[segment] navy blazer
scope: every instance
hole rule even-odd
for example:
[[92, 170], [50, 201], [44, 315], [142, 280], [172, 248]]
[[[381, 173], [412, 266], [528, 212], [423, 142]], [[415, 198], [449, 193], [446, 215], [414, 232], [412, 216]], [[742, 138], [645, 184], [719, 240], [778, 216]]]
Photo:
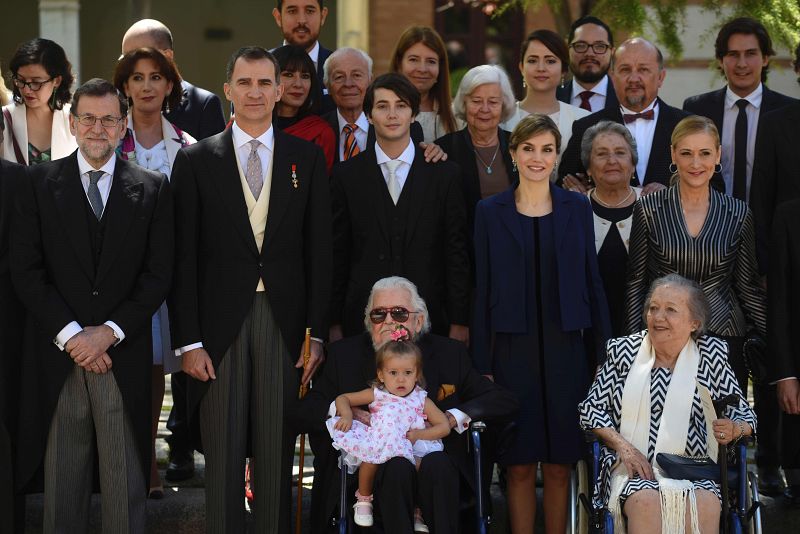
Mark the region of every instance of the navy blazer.
[[204, 89], [194, 86], [186, 80], [182, 80], [183, 98], [180, 105], [165, 115], [168, 120], [182, 130], [187, 132], [199, 141], [223, 131], [226, 125], [221, 102], [218, 96]]
[[[526, 310], [524, 233], [518, 218], [514, 195], [515, 183], [510, 189], [481, 201], [477, 205], [475, 218], [476, 293], [475, 298], [475, 319], [472, 336], [475, 366], [485, 374], [493, 369], [491, 340], [495, 332], [512, 333], [526, 333], [528, 328]], [[551, 183], [550, 187], [554, 220], [559, 295], [561, 312], [560, 323], [563, 331], [593, 329], [598, 363], [603, 361], [605, 339], [609, 339], [611, 330], [606, 300], [598, 267], [594, 241], [593, 213], [587, 196], [564, 190]]]

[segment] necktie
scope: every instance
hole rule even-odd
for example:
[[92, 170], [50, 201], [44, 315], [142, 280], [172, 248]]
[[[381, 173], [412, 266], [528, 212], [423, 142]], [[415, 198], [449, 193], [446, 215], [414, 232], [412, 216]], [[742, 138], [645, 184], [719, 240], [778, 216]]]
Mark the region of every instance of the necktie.
[[638, 119], [650, 120], [654, 120], [654, 111], [655, 110], [651, 109], [641, 113], [629, 114], [623, 114], [623, 120], [625, 124], [631, 123]]
[[588, 111], [592, 111], [590, 100], [594, 93], [591, 91], [583, 91], [577, 95], [582, 99], [579, 107]]
[[387, 184], [390, 195], [395, 205], [397, 204], [401, 191], [400, 185], [396, 173], [396, 171], [402, 161], [399, 160], [390, 160], [385, 162], [389, 175]]
[[736, 103], [739, 109], [735, 125], [734, 152], [733, 191], [733, 196], [738, 199], [746, 201], [746, 180], [747, 158], [747, 131], [748, 127], [746, 109], [748, 101], [744, 99], [739, 99]]
[[261, 143], [256, 139], [249, 141], [251, 149], [247, 162], [246, 175], [246, 180], [251, 191], [257, 201], [263, 186], [263, 174], [261, 161], [258, 155], [257, 150]]
[[360, 149], [356, 141], [355, 132], [357, 128], [356, 124], [346, 124], [343, 128], [343, 132], [345, 136], [344, 139], [343, 160], [347, 160], [352, 157], [360, 153]]
[[101, 194], [98, 187], [98, 183], [100, 179], [105, 173], [102, 171], [88, 171], [89, 179], [89, 185], [87, 191], [87, 196], [91, 207], [97, 219], [100, 220], [104, 208]]

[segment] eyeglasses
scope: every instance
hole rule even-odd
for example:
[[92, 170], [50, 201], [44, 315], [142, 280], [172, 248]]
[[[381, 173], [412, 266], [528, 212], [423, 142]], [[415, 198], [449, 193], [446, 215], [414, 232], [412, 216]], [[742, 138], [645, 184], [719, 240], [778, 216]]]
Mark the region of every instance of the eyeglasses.
[[410, 314], [419, 312], [412, 312], [403, 307], [397, 306], [398, 307], [386, 308], [375, 308], [369, 312], [369, 318], [372, 323], [377, 325], [383, 323], [386, 319], [387, 315], [390, 315], [395, 322], [402, 323], [408, 320]]
[[38, 92], [44, 84], [54, 81], [54, 77], [43, 81], [25, 81], [21, 79], [16, 77], [11, 77], [14, 84], [18, 89], [23, 90], [26, 85], [31, 91]]
[[601, 42], [597, 42], [590, 44], [584, 41], [578, 41], [568, 45], [572, 48], [578, 53], [584, 53], [591, 47], [595, 54], [601, 55], [605, 53], [610, 49], [610, 45]]
[[99, 117], [89, 114], [85, 114], [81, 115], [74, 115], [76, 119], [81, 125], [89, 127], [94, 126], [98, 119], [104, 128], [111, 128], [116, 126], [124, 117], [119, 117], [107, 116]]

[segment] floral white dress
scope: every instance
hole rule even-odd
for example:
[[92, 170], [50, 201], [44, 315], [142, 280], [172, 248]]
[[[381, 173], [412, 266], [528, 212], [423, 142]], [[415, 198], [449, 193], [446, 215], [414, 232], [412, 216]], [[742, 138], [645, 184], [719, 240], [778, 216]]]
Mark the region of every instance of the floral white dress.
[[427, 392], [417, 386], [412, 392], [401, 398], [377, 387], [373, 389], [374, 399], [369, 406], [371, 417], [369, 426], [354, 420], [350, 430], [343, 432], [335, 429], [334, 424], [339, 420], [339, 416], [328, 419], [326, 424], [333, 441], [334, 449], [345, 451], [344, 462], [352, 474], [362, 462], [381, 464], [395, 457], [403, 457], [415, 464], [415, 457], [420, 458], [430, 453], [443, 450], [442, 440], [418, 440], [412, 445], [405, 435], [410, 429], [424, 429], [426, 417], [423, 413]]

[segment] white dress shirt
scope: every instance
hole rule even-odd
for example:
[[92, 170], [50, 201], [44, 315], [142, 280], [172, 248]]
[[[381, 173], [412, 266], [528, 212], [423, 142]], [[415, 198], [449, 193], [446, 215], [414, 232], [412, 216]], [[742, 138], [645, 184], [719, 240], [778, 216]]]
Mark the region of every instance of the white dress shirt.
[[[658, 100], [655, 98], [651, 104], [641, 111], [641, 114], [651, 109], [655, 110], [653, 120], [638, 119], [625, 125], [633, 136], [637, 144], [638, 162], [636, 168], [639, 186], [644, 183], [646, 176], [646, 172], [652, 147], [653, 139], [659, 114]], [[637, 113], [619, 105], [623, 115]]]
[[591, 112], [595, 112], [604, 109], [609, 85], [609, 79], [607, 74], [591, 89], [584, 88], [577, 79], [573, 78], [572, 91], [571, 99], [570, 103], [579, 108], [581, 103], [580, 93], [584, 91], [592, 91], [593, 93], [589, 100], [591, 108]]
[[[99, 180], [97, 185], [103, 202], [103, 214], [104, 214], [113, 180], [113, 176], [116, 162], [116, 155], [113, 155], [101, 168], [97, 169], [87, 162], [80, 150], [77, 150], [77, 158], [81, 182], [88, 201], [88, 190], [90, 182], [88, 172], [97, 170], [105, 172]], [[72, 321], [60, 330], [53, 341], [59, 349], [63, 351], [67, 342], [74, 336], [83, 330], [82, 326], [76, 321]], [[105, 321], [104, 324], [112, 328], [118, 339], [113, 346], [118, 344], [125, 338], [125, 334], [117, 324], [112, 321]]]
[[[729, 195], [733, 195], [733, 180], [735, 153], [735, 127], [739, 109], [736, 102], [742, 98], [737, 95], [728, 87], [726, 91], [721, 137], [721, 145], [722, 149], [721, 158], [722, 174], [725, 185], [725, 192]], [[754, 157], [755, 144], [760, 110], [763, 94], [763, 85], [759, 84], [755, 90], [744, 98], [749, 103], [745, 109], [747, 119], [746, 175], [746, 198], [749, 198]]]
[[[401, 192], [407, 179], [413, 163], [415, 155], [415, 149], [414, 144], [409, 137], [407, 146], [397, 159], [402, 163], [397, 168], [395, 173]], [[376, 159], [388, 188], [389, 172], [388, 167], [383, 164], [392, 159], [380, 148], [379, 143], [375, 143]]]
[[[362, 153], [366, 148], [368, 135], [369, 123], [364, 112], [362, 112], [355, 122], [356, 127], [355, 134], [356, 143]], [[343, 130], [345, 126], [349, 124], [347, 120], [342, 116], [337, 108], [337, 116], [339, 128], [339, 148], [338, 146], [339, 161], [344, 161], [344, 146], [346, 134]]]

